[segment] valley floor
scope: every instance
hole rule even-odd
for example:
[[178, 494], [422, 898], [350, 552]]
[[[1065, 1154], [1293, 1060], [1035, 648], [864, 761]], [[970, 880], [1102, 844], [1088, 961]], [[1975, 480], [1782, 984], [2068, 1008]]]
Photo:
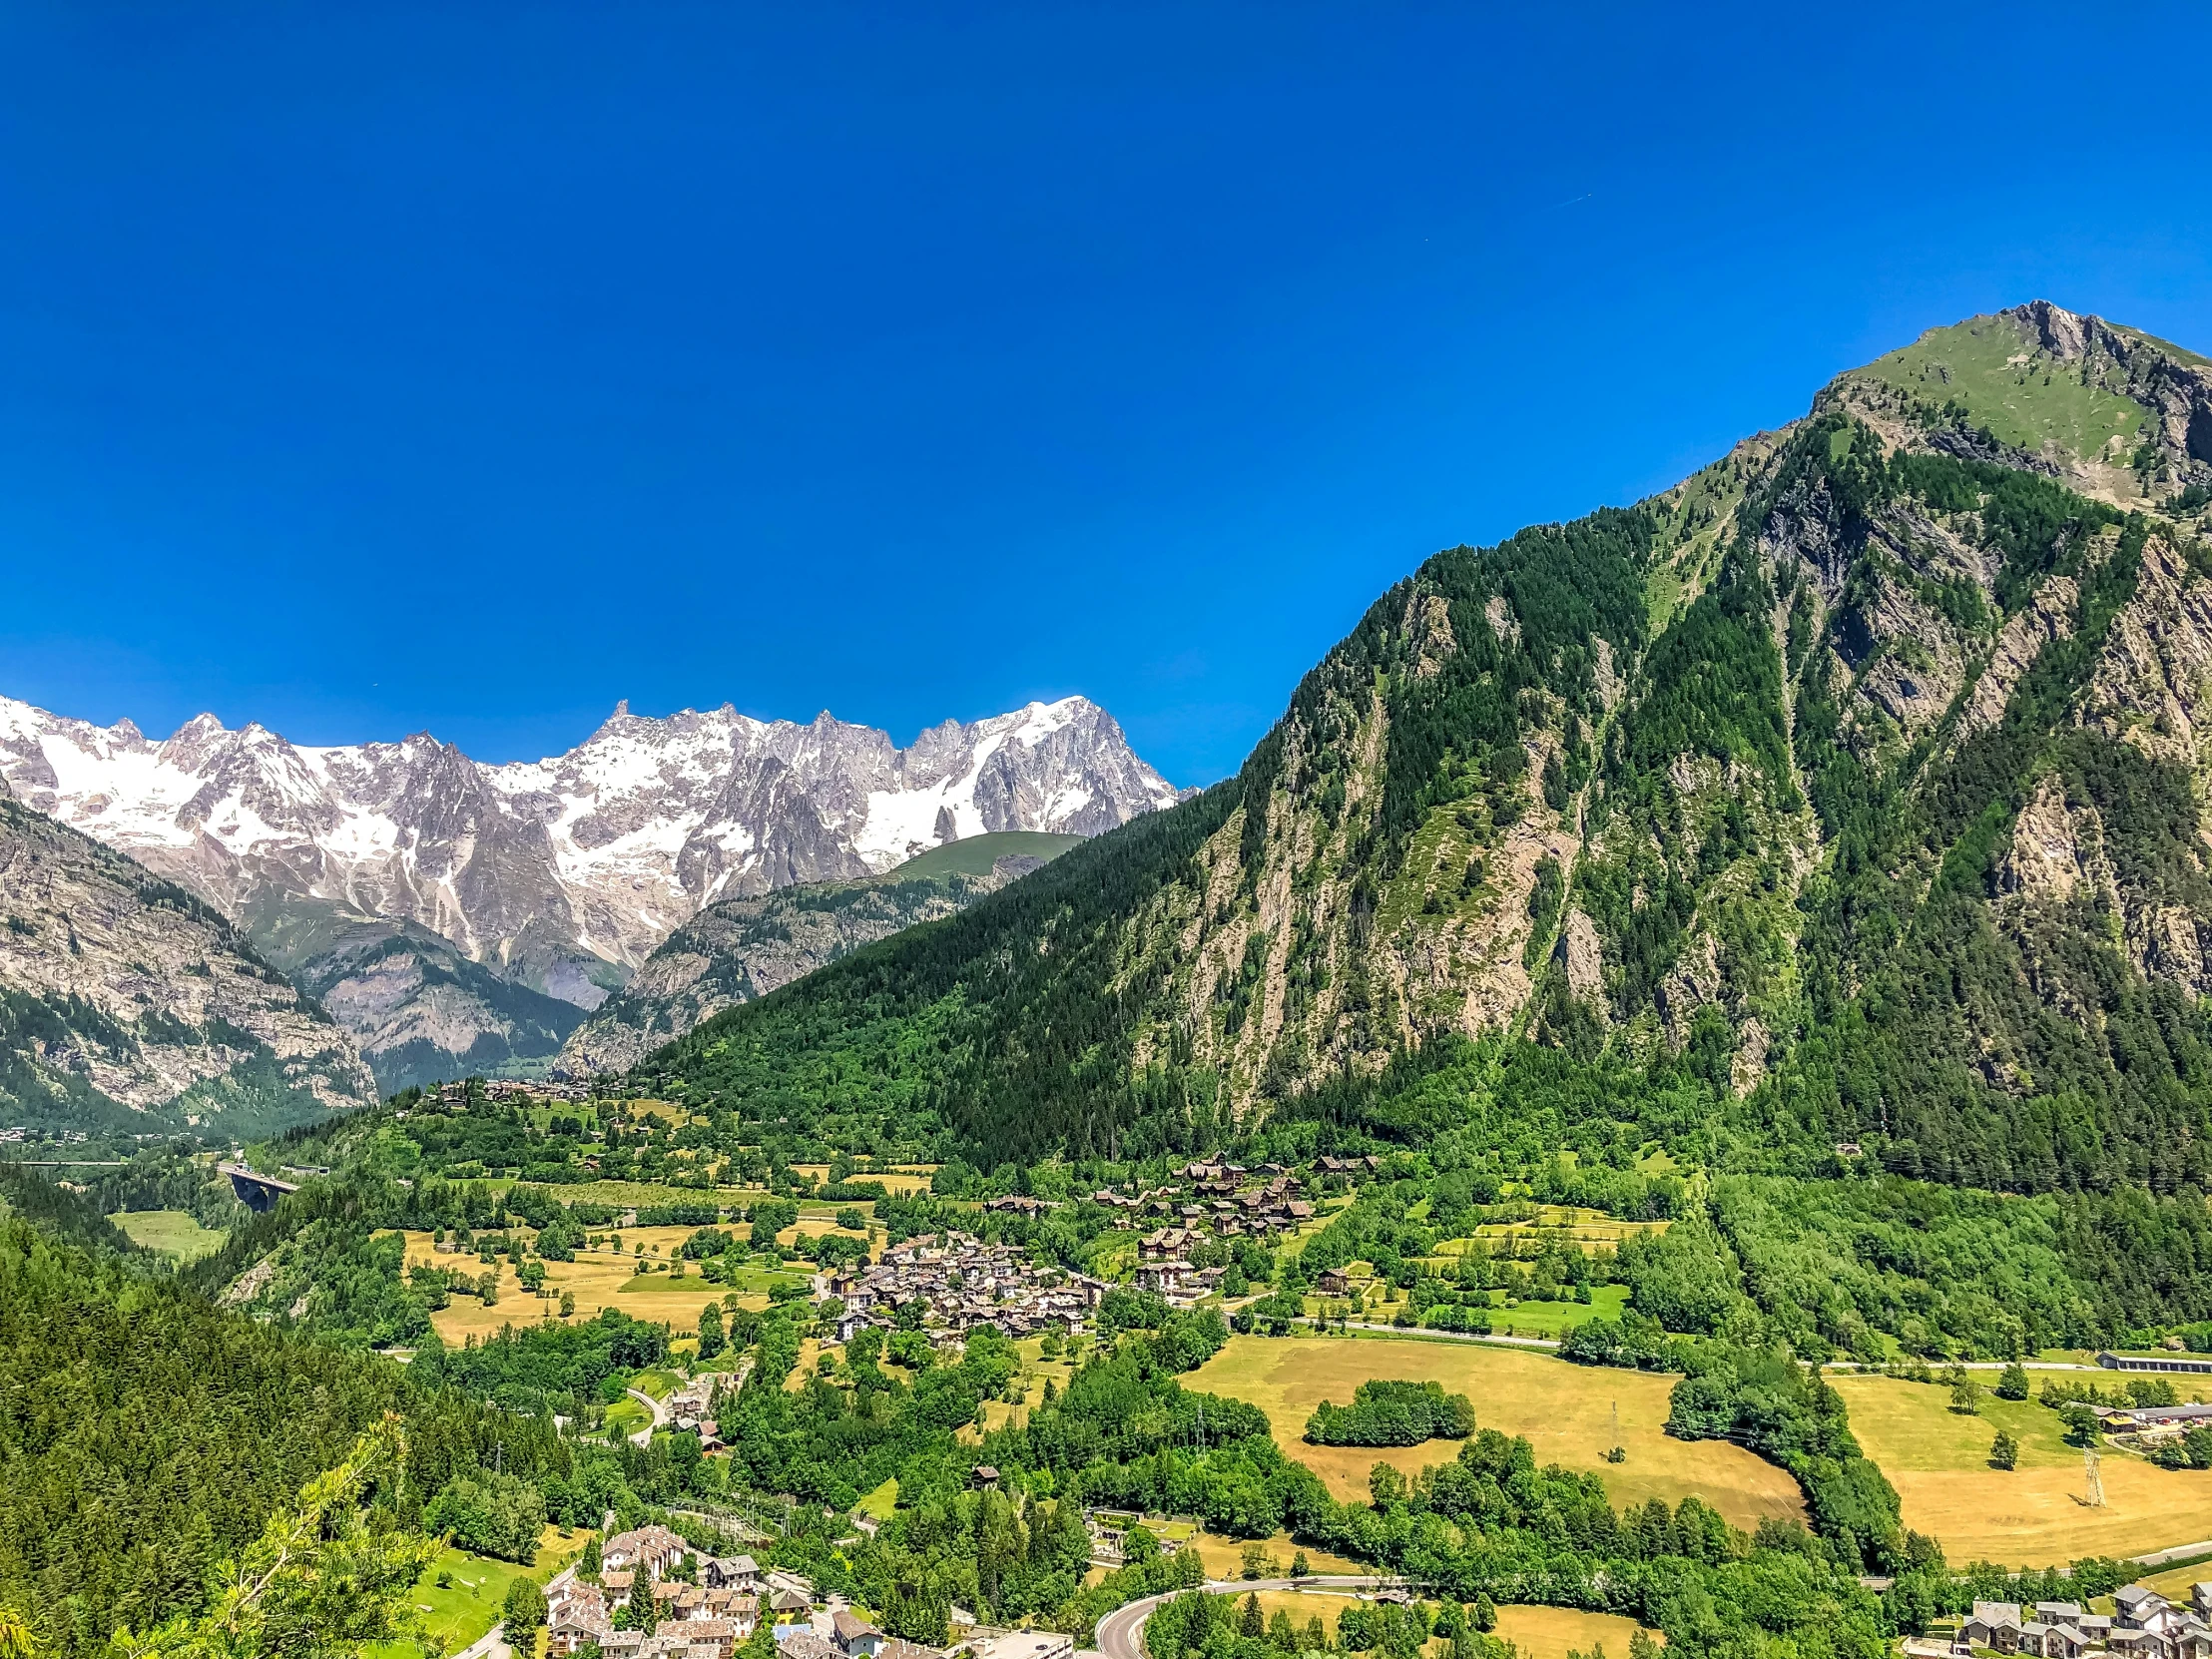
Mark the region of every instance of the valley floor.
[[[1847, 1402], [1854, 1434], [1901, 1494], [1905, 1525], [1937, 1538], [1954, 1564], [1983, 1558], [2011, 1566], [2043, 1566], [2093, 1554], [2125, 1557], [2212, 1537], [2212, 1471], [2162, 1470], [2135, 1456], [2107, 1449], [2100, 1458], [2105, 1505], [2092, 1508], [2086, 1501], [2082, 1450], [2065, 1443], [2057, 1413], [2037, 1403], [1982, 1397], [1978, 1415], [1951, 1412], [1946, 1387], [1866, 1375], [1832, 1380]], [[2006, 1472], [1988, 1466], [1990, 1443], [2000, 1427], [2016, 1435], [2020, 1447], [2017, 1468]]]
[[[1479, 1425], [1530, 1439], [1538, 1461], [1600, 1474], [1616, 1507], [1660, 1497], [1671, 1505], [1694, 1493], [1739, 1527], [1753, 1529], [1765, 1515], [1804, 1518], [1798, 1484], [1787, 1472], [1732, 1444], [1672, 1440], [1662, 1432], [1675, 1377], [1578, 1366], [1547, 1356], [1472, 1343], [1444, 1343], [1361, 1335], [1348, 1337], [1237, 1338], [1188, 1380], [1188, 1386], [1251, 1401], [1268, 1412], [1278, 1445], [1316, 1471], [1343, 1501], [1366, 1497], [1369, 1469], [1380, 1460], [1410, 1473], [1456, 1456], [1457, 1442], [1438, 1440], [1403, 1448], [1311, 1445], [1302, 1438], [1306, 1420], [1324, 1398], [1348, 1403], [1359, 1382], [1372, 1379], [1434, 1381], [1471, 1398]], [[1615, 1409], [1626, 1461], [1609, 1465], [1602, 1455], [1613, 1442]]]

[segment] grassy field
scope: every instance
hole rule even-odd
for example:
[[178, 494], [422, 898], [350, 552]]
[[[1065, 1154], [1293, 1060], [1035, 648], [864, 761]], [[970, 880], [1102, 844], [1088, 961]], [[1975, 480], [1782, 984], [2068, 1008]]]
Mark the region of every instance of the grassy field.
[[897, 865], [888, 878], [907, 879], [921, 878], [940, 879], [956, 874], [988, 876], [997, 857], [1031, 856], [1050, 861], [1085, 840], [1083, 836], [1045, 832], [1016, 830], [981, 833], [933, 848]]
[[[1309, 1446], [1301, 1439], [1306, 1419], [1325, 1397], [1347, 1403], [1359, 1382], [1373, 1378], [1435, 1382], [1471, 1397], [1479, 1424], [1529, 1438], [1539, 1461], [1599, 1473], [1617, 1506], [1658, 1496], [1673, 1504], [1693, 1492], [1740, 1527], [1753, 1528], [1763, 1515], [1803, 1516], [1799, 1487], [1787, 1473], [1735, 1445], [1671, 1440], [1661, 1432], [1674, 1380], [1656, 1375], [1580, 1367], [1546, 1356], [1472, 1344], [1353, 1336], [1280, 1339], [1238, 1337], [1187, 1382], [1190, 1386], [1249, 1400], [1268, 1411], [1278, 1444], [1320, 1474], [1341, 1499], [1365, 1497], [1370, 1467], [1382, 1459], [1410, 1473], [1457, 1455], [1455, 1443], [1441, 1440], [1406, 1448]], [[1627, 1461], [1618, 1465], [1604, 1463], [1616, 1404]]]
[[1602, 1645], [1610, 1659], [1625, 1659], [1637, 1623], [1625, 1617], [1538, 1606], [1503, 1606], [1498, 1608], [1496, 1635], [1515, 1644], [1524, 1659], [1565, 1659], [1570, 1652], [1590, 1654]]
[[[2056, 1413], [2032, 1402], [2007, 1402], [1984, 1395], [1978, 1416], [1952, 1413], [1946, 1388], [1874, 1376], [1836, 1378], [1834, 1384], [1847, 1402], [1853, 1431], [1900, 1492], [1906, 1525], [1938, 1538], [1953, 1563], [1985, 1558], [2014, 1566], [2043, 1566], [2087, 1555], [2130, 1555], [2212, 1536], [2212, 1471], [2166, 1471], [2125, 1453], [2105, 1451], [2100, 1468], [2107, 1501], [2101, 1509], [2085, 1505], [2082, 1451], [2064, 1444]], [[1997, 1471], [1986, 1464], [1990, 1441], [2001, 1426], [2020, 1440], [2019, 1467]]]
[[[1491, 1316], [1495, 1332], [1510, 1335], [1528, 1335], [1556, 1338], [1566, 1330], [1595, 1318], [1618, 1319], [1626, 1304], [1628, 1293], [1625, 1286], [1593, 1286], [1591, 1304], [1522, 1301], [1515, 1309], [1495, 1305]], [[1497, 1293], [1492, 1293], [1493, 1304], [1498, 1302]]]
[[[434, 1559], [415, 1588], [410, 1600], [425, 1622], [427, 1638], [423, 1651], [438, 1659], [456, 1653], [486, 1633], [498, 1619], [508, 1586], [520, 1576], [543, 1584], [583, 1549], [587, 1533], [564, 1538], [550, 1526], [542, 1536], [535, 1565], [527, 1568], [448, 1547]], [[373, 1659], [416, 1659], [417, 1650], [411, 1644], [380, 1644], [367, 1650]], [[448, 1586], [440, 1589], [437, 1580], [442, 1573], [450, 1580]]]
[[[456, 1295], [431, 1319], [442, 1340], [456, 1346], [471, 1335], [480, 1341], [509, 1325], [525, 1325], [557, 1316], [559, 1295], [566, 1290], [575, 1296], [575, 1320], [588, 1320], [610, 1306], [638, 1318], [668, 1324], [679, 1335], [696, 1327], [702, 1309], [735, 1295], [743, 1307], [766, 1307], [768, 1285], [776, 1275], [755, 1269], [737, 1287], [712, 1285], [697, 1273], [695, 1263], [681, 1280], [665, 1274], [638, 1275], [634, 1245], [646, 1244], [648, 1261], [666, 1262], [693, 1230], [684, 1228], [636, 1228], [623, 1231], [621, 1252], [605, 1247], [579, 1251], [575, 1263], [546, 1262], [549, 1301], [525, 1293], [516, 1281], [512, 1265], [503, 1258], [499, 1264], [499, 1301], [487, 1309], [476, 1297]], [[437, 1255], [428, 1233], [407, 1233], [406, 1260], [480, 1277], [490, 1271], [473, 1255]]]
[[899, 1487], [896, 1477], [890, 1477], [876, 1488], [862, 1496], [855, 1505], [858, 1510], [880, 1521], [886, 1521], [890, 1519], [895, 1509]]
[[[1622, 1221], [1593, 1209], [1569, 1206], [1541, 1205], [1529, 1221], [1481, 1224], [1473, 1235], [1494, 1250], [1499, 1243], [1524, 1237], [1551, 1238], [1584, 1246], [1616, 1246], [1626, 1238], [1663, 1232], [1669, 1224], [1665, 1221]], [[1444, 1240], [1438, 1247], [1438, 1255], [1456, 1255], [1465, 1252], [1466, 1239]]]
[[[1196, 1529], [1186, 1524], [1153, 1528], [1164, 1536], [1181, 1535], [1197, 1551], [1210, 1579], [1240, 1579], [1243, 1571], [1243, 1552], [1250, 1541]], [[1323, 1550], [1307, 1548], [1310, 1571], [1320, 1574], [1365, 1574], [1376, 1570], [1371, 1566]], [[1301, 1547], [1285, 1533], [1264, 1541], [1265, 1556], [1279, 1571], [1268, 1576], [1287, 1575]], [[1325, 1622], [1334, 1630], [1333, 1613]]]
[[110, 1217], [111, 1221], [136, 1243], [145, 1248], [173, 1256], [184, 1263], [196, 1260], [221, 1248], [228, 1236], [226, 1230], [205, 1228], [194, 1216], [180, 1211], [121, 1212]]
[[1936, 404], [1955, 398], [2002, 441], [2037, 451], [2047, 438], [2094, 460], [2116, 439], [2122, 451], [2130, 449], [2145, 417], [2142, 408], [2116, 389], [2082, 384], [2079, 366], [2050, 362], [2026, 327], [2014, 320], [1984, 317], [1930, 332], [1920, 340], [1873, 363], [1854, 377], [1883, 381]]
[[[1626, 1659], [1630, 1639], [1637, 1627], [1635, 1621], [1624, 1617], [1537, 1606], [1507, 1606], [1498, 1608], [1497, 1636], [1513, 1643], [1524, 1659], [1565, 1659], [1570, 1652], [1589, 1654], [1602, 1647], [1610, 1659]], [[1320, 1617], [1326, 1634], [1334, 1641], [1341, 1612], [1362, 1598], [1350, 1592], [1317, 1589], [1247, 1592], [1257, 1596], [1263, 1616], [1270, 1619], [1281, 1610], [1302, 1633], [1312, 1618]], [[1315, 1571], [1362, 1571], [1371, 1569], [1323, 1567], [1316, 1559]], [[1431, 1651], [1441, 1653], [1447, 1644], [1431, 1642]], [[1227, 1576], [1236, 1575], [1237, 1563], [1232, 1558]], [[1247, 1597], [1236, 1597], [1240, 1608]]]
[[[917, 1167], [897, 1172], [882, 1174], [855, 1173], [849, 1179], [856, 1183], [866, 1182], [879, 1183], [888, 1193], [898, 1197], [928, 1190], [932, 1170]], [[793, 1173], [824, 1183], [828, 1181], [830, 1169], [828, 1164], [793, 1164]], [[833, 1201], [826, 1201], [830, 1208], [843, 1207]]]

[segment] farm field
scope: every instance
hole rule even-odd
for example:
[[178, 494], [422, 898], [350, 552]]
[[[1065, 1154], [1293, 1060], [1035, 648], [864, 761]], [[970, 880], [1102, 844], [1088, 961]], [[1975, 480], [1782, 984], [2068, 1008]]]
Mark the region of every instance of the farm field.
[[[1498, 1243], [1527, 1237], [1552, 1238], [1585, 1246], [1617, 1246], [1623, 1239], [1666, 1231], [1668, 1221], [1623, 1221], [1593, 1209], [1545, 1204], [1527, 1221], [1488, 1223], [1476, 1228], [1474, 1236], [1493, 1249]], [[1438, 1255], [1457, 1255], [1465, 1252], [1467, 1239], [1444, 1240], [1438, 1247]]]
[[207, 1229], [189, 1213], [178, 1211], [145, 1211], [115, 1213], [109, 1219], [135, 1243], [145, 1248], [173, 1256], [182, 1262], [190, 1262], [219, 1250], [229, 1236], [224, 1229]]
[[[1496, 1636], [1513, 1643], [1524, 1659], [1566, 1659], [1569, 1653], [1588, 1654], [1602, 1645], [1609, 1659], [1625, 1659], [1637, 1622], [1624, 1617], [1539, 1606], [1499, 1606]], [[1246, 1592], [1257, 1596], [1263, 1616], [1271, 1618], [1281, 1610], [1301, 1632], [1318, 1615], [1329, 1638], [1334, 1639], [1342, 1610], [1361, 1599], [1355, 1592], [1316, 1589]], [[1348, 1565], [1343, 1568], [1325, 1567], [1316, 1562], [1316, 1572], [1369, 1570]], [[1449, 1646], [1439, 1640], [1430, 1642], [1430, 1652], [1441, 1653]], [[1235, 1577], [1237, 1566], [1232, 1560], [1228, 1576]], [[1241, 1595], [1236, 1598], [1240, 1607], [1246, 1598]]]
[[[1372, 1464], [1382, 1459], [1409, 1473], [1456, 1456], [1457, 1443], [1439, 1440], [1404, 1448], [1309, 1446], [1302, 1438], [1306, 1419], [1325, 1397], [1348, 1403], [1359, 1382], [1371, 1379], [1433, 1381], [1471, 1397], [1478, 1424], [1530, 1439], [1538, 1461], [1598, 1473], [1617, 1507], [1659, 1497], [1672, 1504], [1694, 1493], [1740, 1527], [1751, 1529], [1766, 1515], [1803, 1518], [1802, 1497], [1791, 1475], [1732, 1444], [1670, 1440], [1662, 1431], [1674, 1379], [1657, 1375], [1579, 1367], [1553, 1358], [1476, 1344], [1354, 1336], [1281, 1339], [1237, 1337], [1186, 1382], [1189, 1386], [1248, 1400], [1268, 1411], [1277, 1444], [1320, 1474], [1340, 1500], [1363, 1498]], [[1616, 1402], [1627, 1462], [1605, 1464]]]
[[[1515, 1644], [1524, 1659], [1566, 1659], [1569, 1652], [1591, 1653], [1602, 1644], [1609, 1659], [1625, 1659], [1637, 1622], [1625, 1617], [1549, 1607], [1512, 1605], [1498, 1607], [1496, 1635]], [[1657, 1632], [1653, 1632], [1654, 1640], [1663, 1640]]]
[[[548, 1301], [523, 1292], [508, 1261], [499, 1262], [499, 1301], [488, 1309], [475, 1297], [455, 1295], [431, 1320], [441, 1339], [452, 1346], [471, 1336], [480, 1341], [509, 1325], [527, 1325], [557, 1315], [558, 1297], [564, 1290], [575, 1294], [575, 1320], [588, 1320], [610, 1306], [639, 1319], [668, 1324], [678, 1336], [695, 1329], [702, 1309], [735, 1294], [743, 1307], [766, 1307], [770, 1274], [762, 1270], [737, 1287], [713, 1285], [698, 1275], [695, 1263], [681, 1280], [661, 1274], [639, 1276], [633, 1246], [645, 1243], [650, 1261], [666, 1262], [693, 1230], [685, 1228], [634, 1228], [622, 1232], [624, 1250], [580, 1250], [575, 1263], [546, 1262]], [[406, 1233], [406, 1262], [462, 1271], [478, 1277], [489, 1271], [472, 1255], [438, 1255], [428, 1233]]]
[[1493, 1295], [1492, 1324], [1497, 1332], [1513, 1335], [1528, 1335], [1557, 1338], [1570, 1328], [1593, 1319], [1618, 1320], [1627, 1303], [1628, 1288], [1621, 1286], [1593, 1286], [1591, 1303], [1522, 1301], [1516, 1308], [1503, 1308]]
[[[880, 1183], [888, 1194], [902, 1197], [917, 1192], [927, 1192], [933, 1170], [916, 1167], [891, 1173], [879, 1174], [854, 1173], [849, 1181]], [[790, 1167], [797, 1174], [821, 1182], [828, 1182], [830, 1166], [826, 1164], [795, 1164]]]
[[[1210, 1579], [1239, 1580], [1243, 1572], [1243, 1552], [1250, 1541], [1197, 1529], [1186, 1522], [1153, 1527], [1164, 1537], [1180, 1536], [1197, 1551]], [[1319, 1574], [1372, 1574], [1374, 1567], [1324, 1550], [1307, 1547], [1310, 1571]], [[1266, 1551], [1282, 1575], [1287, 1574], [1301, 1547], [1285, 1532], [1263, 1542]], [[1325, 1614], [1325, 1623], [1334, 1631], [1335, 1611]]]
[[[1952, 1413], [1946, 1388], [1874, 1376], [1835, 1378], [1856, 1437], [1901, 1493], [1905, 1525], [1938, 1538], [1952, 1562], [1986, 1559], [2017, 1567], [2057, 1564], [2085, 1555], [2131, 1555], [2212, 1536], [2212, 1471], [2166, 1471], [2134, 1456], [2107, 1450], [2100, 1461], [2106, 1506], [2092, 1509], [2085, 1504], [2082, 1452], [2064, 1443], [2057, 1414], [2031, 1401], [2010, 1403], [1984, 1395], [1978, 1416]], [[1986, 1461], [1990, 1440], [2001, 1426], [2020, 1440], [2019, 1466], [2010, 1472], [1991, 1469]]]

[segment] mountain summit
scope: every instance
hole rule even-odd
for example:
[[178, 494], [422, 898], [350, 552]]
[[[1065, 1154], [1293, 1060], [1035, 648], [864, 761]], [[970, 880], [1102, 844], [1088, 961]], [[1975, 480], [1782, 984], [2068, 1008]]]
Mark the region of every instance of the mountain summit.
[[205, 713], [156, 744], [128, 720], [106, 729], [0, 698], [0, 788], [186, 886], [236, 921], [354, 1030], [371, 1058], [406, 1047], [408, 1076], [553, 1051], [578, 1019], [703, 905], [801, 883], [868, 878], [944, 842], [997, 830], [1093, 834], [1178, 800], [1177, 792], [1134, 754], [1110, 714], [1079, 697], [966, 724], [946, 721], [901, 750], [882, 732], [821, 716], [809, 724], [758, 721], [729, 708], [649, 719], [620, 708], [579, 748], [539, 762], [487, 767], [430, 737], [328, 749], [294, 745], [255, 723], [234, 731]]
[[2201, 536], [2212, 485], [2212, 362], [2137, 331], [2040, 301], [1935, 331], [1822, 389], [1806, 419], [1753, 439], [1660, 496], [1429, 558], [1310, 673], [1236, 780], [1101, 838], [933, 929], [867, 949], [760, 1002], [723, 1013], [639, 1068], [635, 1081], [746, 1109], [877, 1116], [885, 1137], [985, 1159], [1206, 1144], [1228, 1124], [1286, 1111], [1412, 1135], [1497, 1106], [1631, 1138], [1668, 1114], [1826, 1158], [1842, 1143], [1903, 1170], [1999, 1189], [2103, 1181], [2117, 1171], [2212, 1183], [2212, 853], [2203, 815], [2212, 755], [2197, 722], [2212, 687], [2212, 556]]

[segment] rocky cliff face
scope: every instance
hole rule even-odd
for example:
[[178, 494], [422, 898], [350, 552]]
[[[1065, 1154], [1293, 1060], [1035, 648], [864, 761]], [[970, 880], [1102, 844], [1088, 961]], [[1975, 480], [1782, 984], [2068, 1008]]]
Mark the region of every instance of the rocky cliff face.
[[233, 925], [201, 900], [122, 855], [15, 803], [0, 798], [0, 1102], [8, 1123], [132, 1129], [202, 1127], [242, 1135], [374, 1099], [371, 1080], [347, 1036], [320, 1006], [260, 957]]
[[382, 1094], [451, 1077], [516, 1069], [517, 1063], [548, 1062], [585, 1015], [574, 1003], [543, 995], [461, 955], [450, 942], [412, 922], [387, 920], [315, 901], [268, 897], [251, 905], [245, 923], [265, 956], [316, 999], [354, 1039]]
[[[127, 721], [104, 729], [0, 698], [0, 783], [17, 799], [137, 858], [276, 943], [284, 916], [305, 913], [289, 933], [343, 938], [341, 954], [326, 961], [287, 945], [280, 952], [346, 1022], [387, 1077], [551, 1052], [575, 1018], [541, 1006], [544, 997], [589, 1010], [703, 904], [805, 882], [865, 879], [943, 842], [1007, 829], [1091, 834], [1176, 801], [1178, 793], [1137, 757], [1108, 713], [1076, 697], [967, 725], [946, 722], [901, 751], [882, 732], [832, 721], [760, 723], [728, 708], [655, 720], [618, 712], [580, 748], [546, 761], [489, 768], [426, 736], [340, 749], [298, 747], [255, 724], [234, 732], [205, 714], [157, 744]], [[495, 980], [539, 994], [503, 998]]]
[[561, 1068], [576, 1076], [624, 1071], [722, 1010], [766, 995], [852, 951], [914, 925], [948, 916], [1045, 863], [1039, 856], [1011, 855], [993, 859], [989, 873], [902, 878], [895, 874], [863, 882], [801, 885], [758, 897], [721, 901], [700, 912], [657, 948], [629, 984], [608, 999], [569, 1037], [560, 1054]]

